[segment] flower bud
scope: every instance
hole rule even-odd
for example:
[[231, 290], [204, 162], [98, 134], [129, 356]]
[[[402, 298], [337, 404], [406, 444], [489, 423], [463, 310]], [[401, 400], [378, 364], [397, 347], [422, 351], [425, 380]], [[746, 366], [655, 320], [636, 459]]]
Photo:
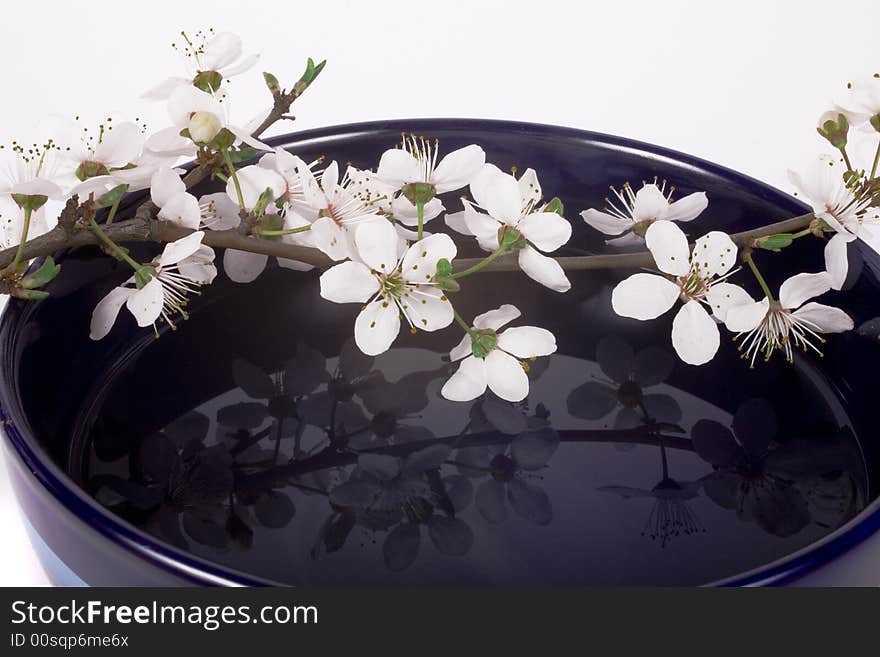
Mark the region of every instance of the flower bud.
[[849, 128], [849, 123], [845, 114], [838, 111], [829, 111], [822, 114], [819, 119], [816, 131], [836, 148], [841, 149], [847, 145], [847, 135]]
[[187, 128], [191, 138], [196, 143], [209, 143], [221, 131], [222, 125], [219, 119], [214, 113], [201, 111], [192, 114]]

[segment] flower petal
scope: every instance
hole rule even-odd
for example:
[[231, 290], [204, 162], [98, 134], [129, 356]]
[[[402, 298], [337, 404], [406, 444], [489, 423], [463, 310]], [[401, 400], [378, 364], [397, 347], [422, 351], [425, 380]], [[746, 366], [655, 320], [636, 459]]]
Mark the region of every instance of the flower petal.
[[411, 523], [400, 523], [388, 534], [383, 545], [383, 557], [387, 568], [392, 571], [397, 572], [404, 570], [414, 563], [419, 551], [421, 536], [420, 525]]
[[528, 395], [529, 387], [528, 378], [520, 362], [512, 356], [499, 349], [494, 349], [485, 357], [487, 382], [489, 388], [499, 397], [511, 402], [517, 402], [522, 400]]
[[508, 499], [514, 511], [521, 517], [541, 526], [548, 525], [552, 520], [553, 516], [551, 504], [546, 492], [539, 486], [515, 477], [507, 486]]
[[521, 316], [521, 312], [514, 306], [510, 304], [504, 304], [498, 308], [479, 315], [474, 319], [473, 326], [478, 329], [491, 329], [496, 331], [506, 324]]
[[726, 318], [728, 310], [733, 306], [754, 303], [754, 299], [741, 287], [737, 285], [725, 282], [713, 284], [706, 295], [706, 300], [709, 304], [715, 317], [720, 321], [724, 322]]
[[255, 280], [262, 272], [265, 268], [268, 262], [268, 255], [262, 254], [254, 253], [232, 249], [225, 249], [223, 261], [223, 268], [229, 278], [233, 281], [239, 283], [249, 283]]
[[545, 329], [531, 326], [507, 328], [498, 335], [498, 347], [503, 350], [519, 358], [524, 359], [549, 355], [555, 352], [557, 348], [555, 337], [551, 332]]
[[485, 162], [485, 153], [480, 146], [472, 144], [447, 154], [442, 158], [433, 173], [432, 181], [438, 194], [456, 190], [468, 185], [478, 173]]
[[672, 339], [673, 345], [680, 358], [685, 362], [694, 365], [701, 365], [712, 359], [720, 345], [720, 334], [716, 323], [706, 311], [700, 302], [692, 300], [683, 305], [673, 320], [672, 333]]
[[161, 167], [152, 176], [150, 184], [151, 201], [161, 209], [173, 196], [186, 191], [186, 186], [183, 182], [178, 174], [168, 167]]
[[321, 217], [314, 222], [309, 232], [315, 246], [336, 262], [352, 256], [349, 244], [350, 240], [345, 230], [329, 217]]
[[470, 334], [465, 334], [460, 342], [450, 352], [450, 360], [453, 361], [461, 360], [467, 356], [472, 354], [472, 342]]
[[849, 271], [848, 254], [848, 244], [852, 238], [846, 233], [837, 233], [827, 243], [824, 250], [824, 257], [826, 270], [830, 277], [830, 284], [833, 289], [840, 290], [845, 282]]
[[521, 270], [534, 280], [548, 288], [557, 292], [566, 292], [571, 288], [571, 284], [559, 263], [553, 258], [543, 255], [537, 249], [527, 246], [519, 251], [518, 262]]
[[116, 287], [107, 294], [96, 306], [92, 315], [90, 329], [90, 338], [93, 340], [99, 340], [106, 336], [114, 325], [122, 306], [136, 290], [128, 287]]
[[612, 307], [617, 315], [642, 320], [649, 320], [658, 317], [669, 310], [679, 297], [680, 291], [678, 286], [662, 276], [645, 273], [637, 273], [618, 283], [612, 293]]
[[114, 125], [105, 131], [101, 143], [96, 146], [94, 153], [94, 160], [102, 163], [109, 168], [123, 167], [136, 161], [141, 154], [144, 144], [144, 134], [138, 126], [131, 122], [123, 122]]
[[418, 286], [409, 290], [400, 301], [402, 310], [409, 320], [412, 326], [418, 329], [426, 331], [435, 331], [449, 326], [454, 321], [454, 313], [452, 305], [442, 290], [432, 286]]
[[358, 252], [362, 260], [372, 269], [378, 272], [389, 273], [395, 270], [398, 260], [398, 252], [400, 240], [392, 224], [387, 221], [376, 221], [366, 223], [358, 227], [355, 234], [355, 240]]
[[632, 227], [633, 223], [622, 218], [609, 213], [590, 208], [581, 212], [580, 215], [587, 224], [606, 235], [619, 235]]
[[634, 222], [638, 223], [645, 220], [656, 220], [664, 218], [668, 208], [669, 204], [667, 197], [662, 193], [656, 184], [646, 184], [636, 194], [632, 213]]
[[465, 215], [464, 211], [453, 213], [447, 213], [445, 216], [445, 223], [453, 230], [461, 234], [469, 236], [473, 236], [472, 232], [469, 228], [465, 219]]
[[198, 231], [192, 233], [165, 246], [159, 261], [160, 267], [166, 267], [170, 265], [175, 264], [188, 257], [194, 254], [200, 249], [204, 235], [203, 231]]
[[647, 247], [651, 253], [657, 266], [662, 272], [677, 276], [686, 275], [690, 270], [689, 248], [687, 238], [681, 229], [671, 221], [654, 221], [649, 227], [645, 235]]
[[515, 225], [521, 213], [520, 195], [518, 183], [514, 177], [501, 171], [493, 165], [485, 164], [471, 184], [470, 189], [476, 203], [495, 219], [501, 222]]
[[[268, 189], [270, 190], [274, 201], [286, 192], [286, 182], [276, 171], [270, 170], [257, 165], [251, 165], [238, 170], [237, 175], [246, 210], [252, 210], [257, 203], [261, 195]], [[238, 198], [234, 181], [231, 177], [227, 182], [226, 191], [231, 199], [238, 202]]]
[[497, 240], [497, 234], [500, 226], [498, 221], [485, 213], [479, 212], [469, 203], [464, 202], [463, 220], [469, 234], [475, 236], [482, 243]]
[[407, 183], [419, 180], [419, 164], [415, 157], [405, 150], [399, 149], [389, 149], [384, 152], [380, 159], [376, 175], [380, 180], [393, 186], [398, 189]]
[[135, 318], [139, 327], [150, 326], [160, 317], [164, 303], [164, 295], [162, 283], [157, 277], [153, 277], [148, 283], [128, 296], [126, 306]]
[[800, 320], [807, 321], [823, 333], [837, 333], [852, 330], [854, 325], [853, 321], [849, 315], [840, 309], [811, 301], [796, 311], [791, 314]]
[[831, 289], [832, 277], [827, 271], [817, 273], [801, 273], [789, 278], [780, 286], [779, 295], [779, 300], [782, 306], [787, 309], [794, 309], [799, 307], [806, 301], [822, 294]]
[[204, 46], [201, 56], [202, 65], [209, 71], [216, 71], [232, 63], [241, 56], [242, 50], [242, 42], [238, 35], [228, 32], [221, 32], [208, 41]]
[[362, 352], [371, 356], [377, 355], [388, 350], [399, 333], [400, 327], [400, 321], [398, 307], [388, 299], [379, 298], [368, 304], [357, 316], [354, 329], [355, 342]]
[[682, 198], [670, 204], [663, 218], [670, 221], [688, 222], [699, 216], [708, 207], [708, 199], [705, 192], [696, 192]]
[[766, 297], [762, 300], [757, 302], [753, 301], [734, 305], [729, 307], [726, 312], [724, 321], [727, 328], [736, 333], [741, 333], [748, 332], [756, 328], [764, 319], [769, 309], [769, 302]]
[[461, 402], [474, 400], [486, 391], [488, 378], [486, 364], [484, 359], [479, 359], [471, 355], [463, 360], [458, 369], [443, 386], [441, 390], [441, 395], [448, 400]]
[[572, 233], [572, 227], [568, 221], [555, 212], [536, 212], [523, 217], [516, 226], [526, 238], [530, 242], [543, 252], [553, 252], [568, 242]]
[[730, 271], [736, 263], [738, 248], [727, 233], [719, 231], [712, 231], [697, 239], [691, 257], [692, 265], [697, 268], [703, 278], [723, 275]]
[[431, 280], [436, 272], [437, 264], [440, 259], [445, 259], [451, 262], [457, 254], [457, 249], [452, 239], [447, 235], [442, 233], [429, 236], [411, 245], [403, 259], [401, 266], [401, 272], [405, 279], [414, 282], [425, 282]]
[[380, 286], [377, 277], [372, 274], [367, 266], [357, 262], [349, 261], [333, 266], [322, 274], [319, 281], [321, 298], [337, 303], [363, 303], [379, 291]]
[[198, 229], [201, 221], [201, 210], [198, 199], [194, 196], [185, 191], [177, 194], [169, 198], [161, 208], [157, 216], [160, 219], [166, 221], [194, 230]]

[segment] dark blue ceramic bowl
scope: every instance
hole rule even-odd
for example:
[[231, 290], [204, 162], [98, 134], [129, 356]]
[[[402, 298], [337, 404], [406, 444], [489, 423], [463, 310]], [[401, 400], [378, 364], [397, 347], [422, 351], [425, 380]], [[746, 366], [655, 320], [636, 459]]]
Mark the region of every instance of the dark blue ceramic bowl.
[[[517, 439], [489, 418], [486, 431], [466, 435], [418, 519], [415, 553], [403, 558], [390, 537], [399, 518], [378, 520], [304, 493], [306, 470], [313, 489], [324, 464], [306, 468], [290, 452], [291, 437], [279, 428], [277, 444], [257, 436], [246, 449], [235, 442], [258, 435], [260, 423], [230, 428], [228, 409], [260, 406], [239, 387], [234, 364], [242, 359], [271, 374], [308, 352], [322, 360], [313, 391], [294, 400], [314, 409], [331, 375], [337, 377], [355, 309], [318, 301], [316, 275], [270, 267], [248, 291], [222, 278], [194, 303], [192, 319], [159, 340], [122, 319], [107, 340], [91, 343], [87, 320], [96, 301], [127, 274], [92, 248], [59, 255], [65, 274], [52, 284], [52, 298], [39, 304], [9, 303], [0, 323], [0, 404], [10, 476], [40, 558], [55, 583], [100, 585], [431, 584], [493, 585], [650, 584], [775, 585], [793, 583], [868, 584], [872, 555], [880, 559], [877, 436], [878, 408], [872, 397], [872, 373], [879, 371], [876, 254], [852, 253], [862, 276], [833, 301], [851, 313], [861, 330], [828, 341], [824, 360], [799, 355], [791, 366], [778, 359], [751, 372], [727, 343], [709, 367], [670, 366], [663, 378], [637, 390], [654, 420], [666, 418], [682, 432], [665, 437], [642, 431], [650, 413], [632, 421], [633, 404], [606, 374], [616, 366], [596, 354], [620, 339], [636, 350], [669, 350], [669, 317], [648, 325], [617, 318], [610, 312], [609, 291], [621, 272], [578, 273], [567, 296], [546, 292], [521, 276], [493, 273], [475, 280], [455, 303], [466, 317], [508, 301], [524, 310], [524, 320], [553, 329], [561, 348], [544, 370], [535, 366], [528, 416], [551, 427], [557, 456], [539, 468], [517, 468]], [[319, 155], [367, 167], [405, 131], [438, 138], [446, 151], [476, 141], [500, 167], [536, 168], [547, 197], [561, 196], [575, 233], [564, 254], [608, 252], [609, 247], [579, 219], [579, 210], [603, 206], [608, 186], [664, 178], [682, 195], [705, 189], [710, 208], [687, 229], [695, 236], [712, 229], [735, 232], [806, 212], [798, 201], [739, 173], [680, 153], [620, 138], [565, 128], [500, 121], [433, 119], [365, 123], [301, 132], [272, 140], [308, 159]], [[386, 383], [419, 373], [419, 359], [432, 362], [440, 374], [407, 385], [428, 395], [395, 414], [379, 407], [403, 386], [361, 400], [350, 390], [344, 401], [368, 420], [363, 445], [321, 454], [336, 478], [351, 476], [351, 448], [401, 453], [434, 440], [457, 415], [488, 421], [484, 406], [444, 406], [436, 397], [437, 382], [450, 368], [439, 358], [458, 338], [404, 335], [391, 354], [370, 364]], [[172, 436], [171, 426], [183, 416], [204, 424], [199, 445], [222, 444], [237, 457], [255, 448], [255, 460], [209, 472], [230, 487], [225, 498], [196, 518], [190, 501], [143, 501], [143, 468], [156, 435]], [[726, 469], [694, 453], [687, 432], [700, 419], [713, 423], [722, 441], [751, 442], [733, 418], [757, 398], [776, 429], [763, 450]], [[789, 268], [821, 268], [821, 244], [793, 249]], [[761, 256], [762, 266], [775, 286], [787, 275], [778, 258]], [[488, 447], [497, 458], [481, 471], [461, 464]], [[486, 500], [494, 486], [507, 487], [507, 501], [492, 509]], [[150, 256], [154, 246], [134, 245], [136, 255]], [[403, 433], [418, 434], [423, 442], [404, 442]], [[460, 240], [460, 252], [475, 255], [472, 245]], [[454, 194], [446, 209], [458, 209]]]

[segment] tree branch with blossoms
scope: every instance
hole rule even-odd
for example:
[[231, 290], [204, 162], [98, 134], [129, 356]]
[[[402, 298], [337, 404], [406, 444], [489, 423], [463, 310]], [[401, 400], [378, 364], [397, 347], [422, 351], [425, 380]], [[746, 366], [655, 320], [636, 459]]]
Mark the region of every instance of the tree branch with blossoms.
[[[290, 108], [325, 68], [309, 59], [304, 74], [287, 90], [271, 72], [262, 74], [273, 103], [263, 115], [243, 126], [231, 120], [228, 80], [257, 64], [234, 34], [208, 32], [180, 36], [187, 75], [164, 80], [145, 96], [166, 103], [171, 126], [149, 135], [137, 123], [106, 116], [93, 131], [58, 127], [56, 133], [26, 148], [15, 141], [6, 150], [14, 161], [12, 178], [0, 186], [0, 206], [8, 247], [0, 253], [0, 293], [36, 302], [49, 296], [48, 284], [63, 272], [52, 256], [60, 251], [93, 244], [131, 269], [130, 278], [114, 289], [95, 307], [90, 336], [99, 340], [111, 330], [124, 306], [142, 328], [186, 319], [189, 296], [216, 278], [215, 248], [222, 248], [224, 272], [234, 281], [245, 284], [257, 278], [272, 256], [284, 267], [299, 270], [321, 268], [320, 295], [330, 302], [360, 304], [353, 332], [359, 349], [372, 356], [388, 350], [405, 324], [412, 332], [442, 330], [455, 323], [464, 335], [449, 356], [460, 365], [441, 391], [448, 399], [466, 401], [490, 391], [511, 402], [527, 396], [529, 362], [556, 351], [556, 340], [548, 330], [530, 326], [503, 327], [519, 318], [520, 311], [511, 304], [465, 319], [451, 303], [470, 275], [518, 270], [556, 294], [570, 290], [568, 270], [641, 269], [615, 286], [611, 305], [617, 314], [639, 320], [655, 319], [682, 302], [672, 322], [672, 344], [681, 358], [692, 366], [709, 362], [720, 347], [720, 326], [732, 332], [751, 365], [779, 350], [791, 361], [794, 347], [819, 352], [825, 334], [850, 330], [854, 323], [844, 311], [809, 300], [842, 287], [848, 275], [847, 245], [858, 239], [880, 252], [880, 144], [863, 167], [849, 147], [858, 134], [870, 142], [880, 135], [880, 80], [876, 77], [851, 86], [839, 109], [822, 115], [817, 131], [834, 149], [807, 176], [792, 175], [792, 181], [814, 212], [735, 234], [711, 231], [691, 243], [679, 225], [696, 221], [710, 203], [704, 192], [673, 200], [674, 189], [657, 182], [614, 189], [605, 209], [586, 209], [580, 217], [627, 252], [563, 257], [553, 255], [571, 238], [572, 228], [560, 198], [545, 199], [536, 171], [528, 169], [518, 177], [493, 166], [477, 143], [444, 154], [438, 141], [405, 134], [399, 146], [383, 152], [374, 171], [339, 166], [338, 162], [305, 161], [294, 153], [269, 147], [259, 139], [277, 121], [292, 119]], [[803, 238], [827, 237], [822, 271], [794, 274], [775, 292], [761, 274], [758, 254], [782, 253]], [[429, 232], [430, 222], [442, 216], [449, 231], [476, 241], [486, 254], [483, 258], [457, 258], [457, 242], [446, 232]], [[138, 242], [165, 244], [161, 254], [148, 263], [135, 260], [124, 245]], [[197, 197], [189, 190], [212, 177], [225, 182], [226, 191]], [[749, 271], [765, 295], [758, 301], [732, 279]], [[149, 189], [150, 198], [132, 210], [119, 211], [127, 193]], [[461, 211], [447, 211], [448, 195], [467, 188]], [[65, 201], [54, 228], [48, 229], [50, 201]], [[196, 163], [187, 173], [176, 167], [184, 157]]]

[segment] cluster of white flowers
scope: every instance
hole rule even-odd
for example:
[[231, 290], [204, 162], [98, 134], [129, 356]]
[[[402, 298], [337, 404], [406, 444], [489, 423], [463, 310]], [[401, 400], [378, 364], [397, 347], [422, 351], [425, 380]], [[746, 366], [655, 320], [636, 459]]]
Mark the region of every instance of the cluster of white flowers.
[[[0, 184], [0, 218], [6, 247], [49, 230], [48, 203], [76, 196], [93, 204], [87, 222], [106, 252], [131, 266], [134, 274], [113, 290], [94, 309], [91, 330], [93, 340], [109, 334], [124, 304], [142, 328], [186, 317], [188, 296], [215, 279], [214, 251], [202, 241], [210, 231], [234, 231], [250, 240], [273, 240], [321, 251], [334, 264], [320, 275], [320, 295], [331, 302], [362, 304], [353, 326], [356, 345], [369, 356], [387, 351], [398, 337], [403, 319], [412, 332], [441, 330], [456, 322], [465, 335], [449, 356], [459, 367], [441, 390], [449, 400], [472, 400], [488, 390], [513, 403], [529, 395], [528, 361], [556, 352], [553, 334], [530, 325], [499, 330], [521, 312], [508, 304], [467, 321], [454, 310], [452, 298], [462, 279], [508, 253], [528, 277], [555, 292], [567, 292], [572, 284], [553, 255], [573, 234], [558, 198], [546, 203], [536, 172], [527, 168], [518, 178], [487, 162], [484, 150], [474, 143], [442, 155], [438, 142], [410, 135], [382, 154], [374, 171], [303, 159], [282, 149], [273, 149], [256, 138], [269, 112], [244, 125], [231, 120], [227, 79], [251, 69], [259, 57], [245, 54], [237, 35], [210, 32], [181, 37], [187, 76], [168, 78], [144, 96], [166, 103], [170, 125], [148, 136], [142, 124], [111, 115], [84, 129], [77, 122], [51, 122], [53, 137], [6, 147], [14, 160]], [[858, 240], [880, 253], [880, 192], [877, 185], [878, 156], [865, 169], [853, 165], [846, 145], [856, 132], [876, 147], [880, 134], [880, 78], [852, 85], [846, 99], [820, 119], [819, 132], [835, 149], [834, 157], [823, 155], [806, 175], [791, 174], [793, 183], [814, 209], [815, 221], [799, 233], [770, 235], [739, 245], [727, 233], [711, 230], [691, 244], [678, 223], [692, 224], [708, 207], [707, 194], [698, 191], [674, 200], [675, 189], [662, 180], [614, 189], [604, 210], [589, 209], [580, 214], [586, 224], [611, 237], [613, 247], [645, 246], [653, 258], [657, 271], [632, 274], [613, 289], [612, 306], [618, 315], [643, 320], [658, 318], [681, 301], [672, 323], [672, 344], [683, 361], [696, 365], [710, 361], [719, 349], [721, 324], [734, 333], [748, 361], [782, 350], [790, 361], [794, 347], [817, 350], [823, 334], [852, 329], [853, 322], [842, 310], [808, 300], [847, 284], [849, 245]], [[107, 208], [110, 225], [124, 193], [148, 188], [159, 220], [177, 225], [184, 235], [149, 263], [137, 262], [93, 219], [96, 209]], [[825, 271], [792, 275], [773, 295], [752, 255], [787, 248], [801, 236], [834, 234], [825, 247]], [[180, 160], [196, 156], [213, 164], [212, 172], [226, 181], [226, 191], [195, 197], [181, 177]], [[247, 250], [225, 249], [224, 272], [235, 282], [252, 282], [266, 268], [269, 256]], [[470, 268], [453, 268], [458, 249], [450, 234], [425, 230], [441, 214], [450, 230], [474, 240], [487, 255]], [[746, 262], [765, 296], [758, 301], [729, 278], [743, 270]], [[51, 265], [19, 290], [22, 298], [44, 298], [37, 288], [58, 271]], [[25, 266], [20, 252], [0, 276], [21, 281]], [[447, 212], [448, 195], [468, 188], [459, 211]], [[310, 264], [279, 257], [278, 265], [297, 270], [311, 269]], [[323, 66], [310, 62], [302, 84], [308, 86]], [[263, 75], [277, 102], [281, 92], [273, 75]]]
[[[607, 235], [622, 235], [608, 243], [623, 246], [644, 241], [656, 265], [658, 273], [637, 273], [620, 282], [613, 291], [612, 304], [617, 315], [642, 320], [658, 318], [681, 300], [682, 305], [672, 322], [672, 343], [681, 360], [697, 366], [712, 360], [720, 345], [719, 324], [733, 332], [743, 355], [753, 366], [759, 353], [767, 360], [780, 349], [791, 362], [794, 348], [821, 353], [822, 334], [844, 332], [853, 328], [852, 319], [840, 309], [808, 300], [844, 286], [849, 272], [848, 245], [858, 239], [880, 254], [880, 195], [877, 188], [880, 130], [880, 77], [849, 85], [849, 93], [835, 109], [820, 116], [817, 132], [838, 151], [835, 155], [821, 154], [806, 175], [790, 172], [791, 183], [812, 208], [816, 220], [799, 233], [769, 235], [747, 244], [745, 254], [724, 232], [712, 231], [697, 239], [692, 250], [683, 231], [672, 222], [691, 222], [709, 206], [705, 193], [694, 193], [674, 202], [664, 183], [644, 184], [637, 192], [627, 183], [620, 192], [612, 189], [617, 201], [607, 200], [608, 210], [587, 209], [581, 215], [587, 224]], [[800, 236], [832, 234], [825, 247], [825, 271], [797, 274], [784, 281], [774, 296], [753, 260], [755, 250], [778, 251], [790, 246]], [[750, 267], [765, 296], [757, 302], [744, 288], [728, 281], [740, 257]], [[850, 152], [871, 152], [864, 168], [852, 161]], [[854, 149], [847, 149], [854, 136], [858, 139]]]

